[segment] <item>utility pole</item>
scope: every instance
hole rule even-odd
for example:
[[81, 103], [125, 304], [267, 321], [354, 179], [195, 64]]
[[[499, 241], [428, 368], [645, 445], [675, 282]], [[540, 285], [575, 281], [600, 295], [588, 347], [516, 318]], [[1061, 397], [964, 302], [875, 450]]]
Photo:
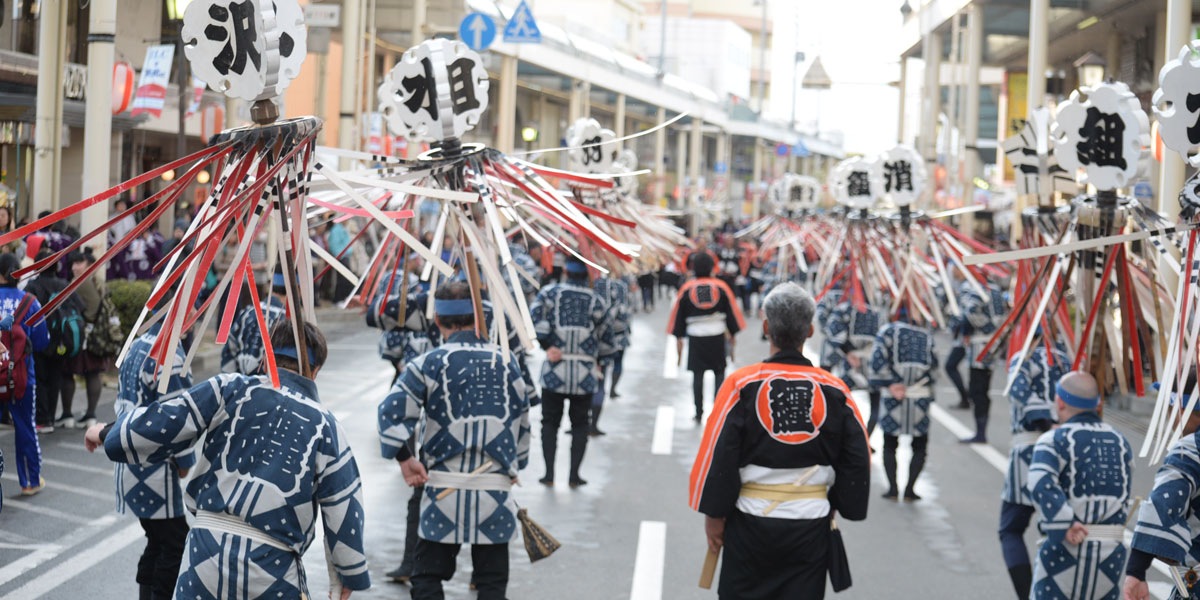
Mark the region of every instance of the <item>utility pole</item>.
[[34, 171], [31, 211], [34, 215], [45, 210], [53, 210], [57, 203], [59, 178], [56, 147], [61, 144], [63, 71], [60, 58], [64, 51], [65, 39], [61, 32], [65, 31], [65, 23], [60, 26], [66, 15], [63, 0], [42, 0], [39, 19], [38, 54], [38, 81], [36, 99]]
[[[109, 188], [111, 146], [112, 142], [112, 95], [111, 91], [113, 66], [117, 0], [92, 0], [89, 19], [88, 48], [88, 75], [86, 93], [82, 187], [82, 199], [87, 199]], [[100, 204], [86, 209], [81, 214], [81, 231], [93, 231], [103, 225], [107, 218], [106, 205]], [[90, 243], [94, 248], [103, 251], [107, 241], [104, 236], [98, 236]], [[99, 276], [103, 277], [102, 269]]]
[[[357, 58], [360, 14], [360, 0], [344, 0], [342, 15], [342, 56], [338, 136], [338, 144], [340, 148], [353, 150], [357, 148], [355, 115], [358, 92], [359, 81], [356, 77]], [[339, 161], [339, 169], [346, 170], [350, 168], [350, 160], [342, 157]]]
[[768, 0], [761, 0], [762, 8], [762, 14], [760, 34], [760, 69], [758, 82], [759, 112], [760, 115], [765, 112], [765, 82], [767, 70], [766, 60], [767, 50], [768, 5]]

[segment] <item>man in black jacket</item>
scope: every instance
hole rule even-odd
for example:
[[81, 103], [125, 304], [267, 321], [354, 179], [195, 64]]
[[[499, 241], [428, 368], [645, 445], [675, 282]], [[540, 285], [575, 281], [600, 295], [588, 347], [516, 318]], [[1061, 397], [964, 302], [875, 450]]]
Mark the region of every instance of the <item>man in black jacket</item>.
[[[72, 401], [75, 390], [74, 377], [69, 368], [70, 358], [80, 350], [78, 345], [62, 338], [63, 332], [62, 323], [65, 318], [81, 315], [84, 308], [82, 300], [73, 292], [46, 320], [50, 343], [44, 350], [33, 354], [36, 378], [36, 422], [39, 433], [51, 433], [57, 427], [71, 429], [76, 427], [72, 412]], [[64, 290], [68, 284], [52, 269], [47, 269], [39, 274], [26, 285], [26, 291], [34, 295], [43, 306]], [[42, 243], [34, 258], [36, 262], [51, 256], [52, 251]], [[56, 422], [55, 418], [60, 396], [62, 400], [62, 416]]]
[[771, 292], [763, 302], [772, 356], [762, 363], [744, 367], [727, 378], [719, 393], [692, 470], [689, 493], [691, 507], [705, 514], [705, 530], [711, 552], [725, 551], [719, 583], [719, 597], [743, 600], [790, 598], [823, 599], [831, 552], [839, 551], [830, 532], [835, 511], [847, 520], [865, 520], [868, 505], [870, 470], [866, 429], [844, 383], [825, 370], [813, 366], [801, 353], [805, 339], [811, 335], [815, 305], [810, 295], [795, 283], [784, 283]]

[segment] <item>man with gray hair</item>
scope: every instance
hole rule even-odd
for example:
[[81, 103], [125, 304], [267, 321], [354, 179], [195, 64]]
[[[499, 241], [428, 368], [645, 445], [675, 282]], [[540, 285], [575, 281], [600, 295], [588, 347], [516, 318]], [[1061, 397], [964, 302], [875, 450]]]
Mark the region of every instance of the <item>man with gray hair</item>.
[[1124, 534], [1130, 503], [1132, 468], [1132, 451], [1126, 438], [1113, 427], [1103, 422], [1100, 413], [1100, 390], [1094, 377], [1085, 371], [1072, 371], [1061, 377], [1056, 386], [1056, 408], [1061, 426], [1044, 434], [1036, 442], [1028, 477], [1027, 488], [1040, 513], [1040, 529], [1046, 536], [1039, 547], [1031, 596], [1038, 600], [1087, 600], [1117, 597], [1127, 555]]
[[689, 506], [705, 514], [705, 530], [711, 553], [724, 552], [718, 595], [724, 598], [755, 599], [778, 598], [824, 598], [828, 564], [845, 564], [844, 556], [829, 556], [842, 547], [832, 543], [834, 511], [851, 520], [865, 520], [869, 495], [870, 459], [865, 426], [843, 381], [815, 366], [801, 353], [805, 340], [812, 334], [815, 305], [811, 296], [794, 282], [777, 286], [764, 300], [764, 332], [768, 335], [772, 354], [766, 361], [737, 370], [720, 387], [690, 478]]

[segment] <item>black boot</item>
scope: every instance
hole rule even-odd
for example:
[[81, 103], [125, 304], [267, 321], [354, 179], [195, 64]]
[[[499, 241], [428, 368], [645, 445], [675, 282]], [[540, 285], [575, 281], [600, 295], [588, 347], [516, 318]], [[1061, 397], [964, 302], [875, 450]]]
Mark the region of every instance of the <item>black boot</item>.
[[975, 443], [986, 444], [987, 442], [986, 436], [987, 418], [985, 417], [976, 417], [975, 422], [976, 420], [977, 431], [974, 437], [961, 439], [961, 443]]
[[888, 500], [895, 501], [898, 499], [897, 479], [897, 461], [896, 454], [898, 442], [897, 438], [893, 436], [886, 436], [884, 441], [883, 460], [885, 473], [888, 483], [888, 490], [882, 497]]
[[607, 434], [598, 428], [598, 422], [602, 409], [602, 405], [592, 405], [590, 413], [590, 419], [589, 436], [594, 437], [606, 435]]
[[1015, 590], [1018, 600], [1028, 600], [1032, 585], [1032, 568], [1030, 564], [1024, 564], [1011, 567], [1008, 569], [1009, 575]]
[[139, 600], [153, 600], [154, 596], [152, 586], [147, 584], [139, 584]]
[[580, 431], [572, 435], [572, 443], [570, 453], [570, 473], [569, 484], [572, 488], [588, 484], [580, 477], [579, 471], [586, 449], [588, 436], [586, 432]]
[[557, 431], [547, 435], [547, 431], [543, 429], [542, 441], [543, 453], [545, 465], [545, 476], [538, 481], [544, 485], [553, 486], [555, 477], [554, 475], [557, 440]]
[[911, 459], [908, 480], [904, 494], [904, 501], [909, 502], [920, 500], [922, 498], [914, 492], [914, 488], [919, 475], [923, 469], [926, 460], [927, 452], [927, 436], [912, 437], [912, 449], [913, 455]]

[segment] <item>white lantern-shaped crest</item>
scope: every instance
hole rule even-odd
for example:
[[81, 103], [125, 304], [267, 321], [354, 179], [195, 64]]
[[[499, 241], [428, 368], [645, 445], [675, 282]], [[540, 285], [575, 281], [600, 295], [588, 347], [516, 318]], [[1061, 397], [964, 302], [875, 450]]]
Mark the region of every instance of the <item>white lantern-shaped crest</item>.
[[613, 131], [602, 127], [595, 118], [581, 118], [568, 128], [566, 138], [569, 167], [573, 170], [584, 173], [608, 173], [612, 171], [616, 145], [613, 141], [617, 137]]
[[1059, 106], [1057, 118], [1051, 133], [1055, 144], [1054, 155], [1060, 165], [1069, 172], [1082, 173], [1077, 179], [1082, 183], [1094, 185], [1098, 190], [1109, 191], [1127, 187], [1137, 175], [1143, 155], [1149, 144], [1149, 121], [1137, 98], [1123, 82], [1104, 83], [1074, 91], [1069, 100]]
[[439, 38], [426, 41], [404, 53], [401, 59], [385, 77], [377, 92], [380, 108], [391, 132], [416, 140], [439, 141], [459, 138], [477, 124], [488, 104], [489, 80], [481, 58], [460, 41]]
[[196, 77], [227, 96], [252, 101], [271, 99], [281, 94], [298, 75], [307, 52], [307, 31], [304, 25], [303, 12], [296, 0], [193, 0], [185, 10], [182, 31], [186, 56]]
[[872, 183], [875, 189], [880, 191], [884, 197], [897, 207], [910, 206], [921, 197], [926, 181], [926, 171], [922, 157], [913, 147], [905, 145], [898, 145], [878, 156], [872, 165]]
[[[636, 153], [633, 150], [627, 149], [620, 152], [613, 164], [612, 167], [614, 173], [630, 173], [636, 170], [638, 161]], [[638, 183], [636, 175], [622, 175], [617, 177], [615, 181], [618, 191], [627, 196], [636, 196]]]
[[1159, 75], [1159, 87], [1153, 97], [1153, 111], [1159, 123], [1159, 133], [1165, 146], [1181, 154], [1194, 167], [1200, 166], [1200, 155], [1188, 157], [1191, 151], [1200, 147], [1200, 53], [1200, 39], [1182, 48], [1177, 58], [1167, 62], [1162, 68]]
[[871, 175], [872, 161], [862, 157], [852, 157], [838, 163], [834, 170], [834, 184], [838, 202], [852, 209], [869, 209], [874, 206], [878, 197], [878, 191], [873, 184]]

